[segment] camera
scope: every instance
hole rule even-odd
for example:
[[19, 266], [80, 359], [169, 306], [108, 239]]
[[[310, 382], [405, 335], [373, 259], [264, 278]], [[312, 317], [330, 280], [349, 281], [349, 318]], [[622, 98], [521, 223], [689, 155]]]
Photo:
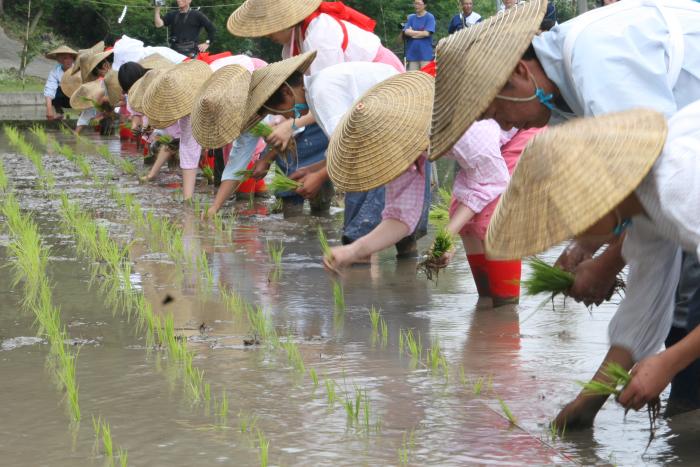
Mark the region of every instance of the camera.
[[166, 5], [167, 0], [153, 0], [153, 6], [161, 7], [165, 7]]

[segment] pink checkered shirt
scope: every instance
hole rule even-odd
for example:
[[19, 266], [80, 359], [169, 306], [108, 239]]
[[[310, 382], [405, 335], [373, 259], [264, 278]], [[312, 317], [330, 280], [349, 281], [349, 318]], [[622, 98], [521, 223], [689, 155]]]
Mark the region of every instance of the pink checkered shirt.
[[490, 203], [503, 193], [509, 181], [510, 177], [506, 163], [501, 153], [501, 145], [510, 140], [513, 132], [504, 132], [494, 120], [486, 120], [475, 122], [444, 157], [457, 161], [460, 169], [456, 175], [453, 186], [453, 196], [456, 200], [476, 213], [480, 212]]
[[420, 219], [424, 203], [425, 183], [425, 166], [426, 162], [425, 153], [416, 161], [421, 170], [417, 169], [416, 164], [412, 164], [405, 172], [385, 186], [385, 205], [382, 215], [382, 219], [395, 219], [407, 225], [412, 234], [417, 226]]
[[179, 149], [180, 167], [183, 169], [197, 169], [202, 151], [201, 147], [193, 137], [192, 132], [189, 115], [178, 120], [178, 123], [180, 131], [180, 142]]

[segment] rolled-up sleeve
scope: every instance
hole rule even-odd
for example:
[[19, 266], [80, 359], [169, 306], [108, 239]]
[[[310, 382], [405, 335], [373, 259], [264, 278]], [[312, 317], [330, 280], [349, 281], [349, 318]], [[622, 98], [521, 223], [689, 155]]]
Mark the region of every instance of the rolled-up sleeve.
[[235, 174], [238, 172], [245, 169], [252, 159], [255, 153], [261, 138], [255, 136], [248, 132], [245, 132], [234, 141], [228, 160], [222, 175], [222, 180], [240, 181], [246, 178]]
[[457, 201], [466, 206], [474, 212], [479, 213], [490, 203], [503, 193], [510, 178], [506, 163], [501, 153], [500, 144], [501, 132], [497, 123], [491, 119], [474, 123], [468, 130], [445, 156], [456, 161], [459, 165], [460, 169], [455, 178], [453, 186], [453, 195]]
[[44, 92], [44, 96], [53, 99], [56, 97], [57, 90], [58, 90], [63, 73], [63, 71], [60, 65], [53, 68], [49, 75], [45, 84]]
[[419, 163], [423, 169], [419, 171], [414, 164], [400, 176], [386, 185], [385, 196], [385, 205], [382, 215], [382, 219], [392, 219], [397, 220], [407, 225], [410, 233], [414, 232], [421, 217], [424, 202], [425, 182], [425, 169], [426, 159], [422, 156]]
[[636, 362], [657, 352], [662, 346], [672, 324], [675, 295], [680, 273], [681, 251], [677, 244], [662, 237], [656, 233], [648, 220], [638, 216], [633, 219], [633, 225], [628, 229], [623, 245], [622, 255], [629, 266], [625, 295], [609, 325], [609, 333], [610, 345], [624, 348], [631, 352]]

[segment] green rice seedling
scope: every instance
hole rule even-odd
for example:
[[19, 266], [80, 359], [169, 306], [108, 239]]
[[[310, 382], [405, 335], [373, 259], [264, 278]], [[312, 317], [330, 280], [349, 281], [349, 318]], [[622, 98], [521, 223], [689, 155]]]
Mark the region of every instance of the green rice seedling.
[[506, 404], [500, 397], [498, 401], [503, 413], [508, 420], [512, 425], [516, 425], [517, 424], [517, 420], [510, 409]]
[[403, 339], [400, 340], [400, 348], [406, 348], [407, 352], [411, 358], [414, 363], [421, 361], [423, 348], [422, 347], [420, 334], [417, 335], [417, 340], [415, 337], [412, 330], [410, 329], [403, 332]]
[[234, 176], [243, 180], [247, 180], [253, 176], [254, 170], [246, 169], [235, 172]]
[[272, 132], [272, 127], [261, 121], [259, 122], [248, 131], [254, 136], [261, 137], [265, 137], [269, 136]]
[[275, 242], [268, 240], [267, 245], [268, 254], [271, 260], [276, 268], [280, 268], [281, 266], [282, 258], [284, 250], [285, 249], [282, 242]]
[[608, 381], [593, 380], [586, 382], [578, 382], [583, 388], [586, 393], [590, 395], [601, 395], [606, 396], [613, 395], [618, 396], [629, 382], [631, 377], [628, 371], [615, 362], [609, 362], [606, 366], [602, 373]]
[[206, 251], [202, 251], [200, 255], [198, 256], [197, 263], [199, 271], [203, 274], [208, 284], [212, 285], [214, 281], [213, 274], [209, 266]]
[[113, 442], [111, 436], [111, 430], [109, 424], [102, 420], [101, 430], [103, 446], [104, 451], [107, 458], [112, 459], [113, 457]]
[[261, 467], [267, 467], [268, 463], [269, 445], [270, 442], [266, 438], [262, 430], [258, 429], [257, 431], [258, 443], [260, 459], [260, 463]]
[[123, 467], [127, 467], [128, 463], [128, 455], [127, 450], [120, 447], [118, 450], [118, 457], [120, 462], [120, 466]]
[[289, 178], [278, 166], [276, 166], [274, 176], [268, 185], [268, 189], [274, 194], [282, 193], [283, 192], [294, 191], [302, 186], [302, 184]]
[[93, 414], [92, 417], [92, 424], [94, 432], [95, 437], [94, 450], [97, 451], [100, 438], [101, 434], [101, 417], [95, 418]]
[[202, 174], [207, 180], [209, 184], [213, 184], [214, 182], [214, 173], [210, 166], [204, 166], [202, 169]]
[[4, 131], [11, 145], [32, 162], [35, 167], [40, 178], [44, 178], [46, 175], [46, 171], [43, 165], [41, 154], [30, 144], [26, 140], [15, 127], [4, 125]]
[[296, 371], [302, 374], [305, 372], [305, 366], [300, 352], [296, 343], [288, 336], [286, 341], [281, 343], [282, 347], [286, 352], [288, 361], [293, 367]]
[[373, 335], [377, 335], [379, 331], [379, 323], [381, 316], [379, 311], [373, 306], [372, 306], [369, 311], [369, 315], [372, 328], [372, 331]]
[[275, 198], [275, 200], [271, 206], [270, 209], [270, 213], [273, 214], [278, 214], [283, 212], [283, 203], [282, 198]]
[[130, 175], [135, 175], [139, 172], [138, 171], [135, 164], [132, 162], [128, 160], [121, 158], [119, 158], [119, 165], [121, 169], [125, 174]]
[[255, 340], [264, 340], [268, 345], [272, 345], [276, 344], [276, 333], [269, 317], [265, 313], [261, 306], [248, 306], [247, 309], [248, 319], [254, 334]]
[[345, 401], [343, 402], [343, 406], [346, 412], [347, 421], [348, 425], [352, 426], [358, 422], [359, 418], [362, 401], [363, 393], [361, 389], [355, 387], [355, 391], [354, 398], [350, 397], [347, 392], [345, 396]]
[[337, 281], [333, 281], [333, 294], [334, 300], [335, 310], [342, 313], [345, 309], [345, 304], [344, 293], [343, 288], [341, 283]]
[[221, 399], [219, 403], [218, 410], [218, 416], [220, 421], [222, 425], [226, 424], [228, 417], [229, 405], [226, 391], [223, 389]]
[[539, 258], [535, 257], [529, 261], [529, 265], [532, 270], [532, 272], [528, 278], [522, 282], [528, 295], [535, 295], [546, 292], [554, 296], [558, 294], [565, 294], [574, 283], [575, 278], [574, 275], [557, 267], [551, 266]]
[[192, 200], [193, 205], [194, 209], [195, 215], [199, 216], [201, 212], [201, 202], [198, 196], [194, 196]]
[[43, 127], [37, 124], [35, 124], [30, 128], [30, 132], [34, 135], [41, 145], [46, 146], [48, 145], [48, 136], [45, 131]]
[[483, 389], [484, 383], [484, 378], [485, 377], [481, 376], [477, 378], [472, 382], [472, 391], [475, 396], [481, 395]]
[[565, 423], [561, 430], [553, 419], [548, 426], [548, 436], [551, 441], [555, 441], [560, 438], [564, 438], [566, 429]]
[[336, 387], [336, 383], [332, 380], [327, 378], [323, 381], [325, 386], [327, 395], [327, 403], [330, 408], [334, 407], [335, 403], [337, 400]]
[[403, 433], [402, 439], [402, 443], [401, 448], [398, 449], [399, 463], [404, 466], [409, 464], [412, 456], [413, 451], [415, 447], [415, 430], [411, 428], [411, 430]]
[[383, 317], [380, 317], [380, 328], [381, 344], [384, 348], [387, 344], [389, 335], [387, 322], [385, 321]]
[[209, 402], [211, 399], [211, 390], [210, 383], [206, 382], [208, 383], [204, 383], [203, 388], [204, 401]]
[[436, 282], [440, 271], [446, 266], [438, 262], [444, 255], [455, 247], [454, 236], [445, 228], [441, 228], [436, 235], [434, 242], [428, 251], [426, 259], [421, 262], [417, 267], [424, 272], [428, 280], [433, 280], [434, 276]]
[[173, 141], [173, 137], [167, 134], [162, 134], [157, 137], [157, 142], [164, 145], [172, 144], [174, 140]]
[[224, 224], [222, 215], [218, 212], [217, 214], [213, 216], [213, 221], [215, 228], [218, 232], [223, 232], [225, 228], [224, 229]]
[[319, 241], [324, 258], [328, 259], [332, 259], [332, 253], [326, 235], [320, 225], [318, 228], [318, 235]]
[[431, 341], [431, 347], [426, 351], [427, 365], [432, 374], [437, 374], [438, 370], [442, 372], [443, 375], [447, 380], [449, 369], [446, 358], [440, 347], [439, 338], [436, 334]]
[[319, 383], [319, 381], [318, 376], [316, 371], [314, 368], [310, 368], [309, 371], [309, 375], [312, 381], [314, 388], [314, 389], [318, 387]]
[[252, 433], [256, 428], [258, 419], [257, 415], [252, 415], [239, 412], [238, 416], [239, 418], [239, 427], [241, 433]]

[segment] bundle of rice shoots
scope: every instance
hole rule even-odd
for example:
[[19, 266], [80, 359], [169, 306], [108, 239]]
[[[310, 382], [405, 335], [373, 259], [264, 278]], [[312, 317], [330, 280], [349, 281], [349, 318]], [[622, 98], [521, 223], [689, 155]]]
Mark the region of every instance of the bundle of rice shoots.
[[204, 166], [202, 169], [202, 173], [204, 177], [208, 180], [209, 184], [213, 184], [214, 182], [214, 174], [212, 169], [208, 166]]
[[294, 191], [302, 186], [302, 184], [287, 177], [285, 173], [276, 165], [274, 176], [272, 180], [268, 185], [269, 190], [274, 194], [283, 192]]
[[169, 145], [173, 143], [173, 137], [167, 134], [162, 134], [157, 137], [157, 141], [161, 144], [165, 145]]
[[433, 280], [434, 275], [436, 283], [441, 268], [442, 270], [446, 265], [438, 262], [443, 255], [454, 248], [454, 237], [445, 227], [439, 230], [431, 247], [428, 251], [426, 259], [420, 263], [419, 262], [418, 268], [424, 272], [429, 280]]
[[246, 180], [252, 177], [254, 171], [249, 169], [244, 169], [246, 170], [242, 170], [235, 172], [235, 176], [244, 180]]
[[269, 136], [272, 132], [272, 127], [261, 121], [254, 126], [248, 132], [254, 136], [261, 137], [265, 137]]
[[628, 371], [618, 364], [614, 362], [610, 362], [606, 366], [603, 372], [604, 376], [610, 380], [607, 382], [593, 380], [586, 382], [578, 382], [583, 388], [586, 393], [590, 395], [603, 395], [607, 396], [612, 395], [618, 396], [631, 379], [631, 376]]
[[329, 244], [326, 236], [324, 231], [322, 229], [320, 225], [318, 228], [318, 236], [324, 258], [331, 260], [333, 258]]
[[440, 199], [441, 204], [449, 208], [449, 206], [451, 202], [452, 196], [452, 192], [444, 188], [439, 188], [438, 191], [438, 195]]
[[[526, 295], [536, 295], [542, 293], [549, 293], [553, 297], [559, 294], [568, 295], [568, 290], [573, 286], [575, 279], [575, 275], [569, 272], [548, 264], [535, 256], [529, 262], [532, 272], [529, 277], [520, 283], [525, 286]], [[625, 282], [618, 276], [612, 289], [609, 294], [608, 299], [616, 292], [624, 290]]]

